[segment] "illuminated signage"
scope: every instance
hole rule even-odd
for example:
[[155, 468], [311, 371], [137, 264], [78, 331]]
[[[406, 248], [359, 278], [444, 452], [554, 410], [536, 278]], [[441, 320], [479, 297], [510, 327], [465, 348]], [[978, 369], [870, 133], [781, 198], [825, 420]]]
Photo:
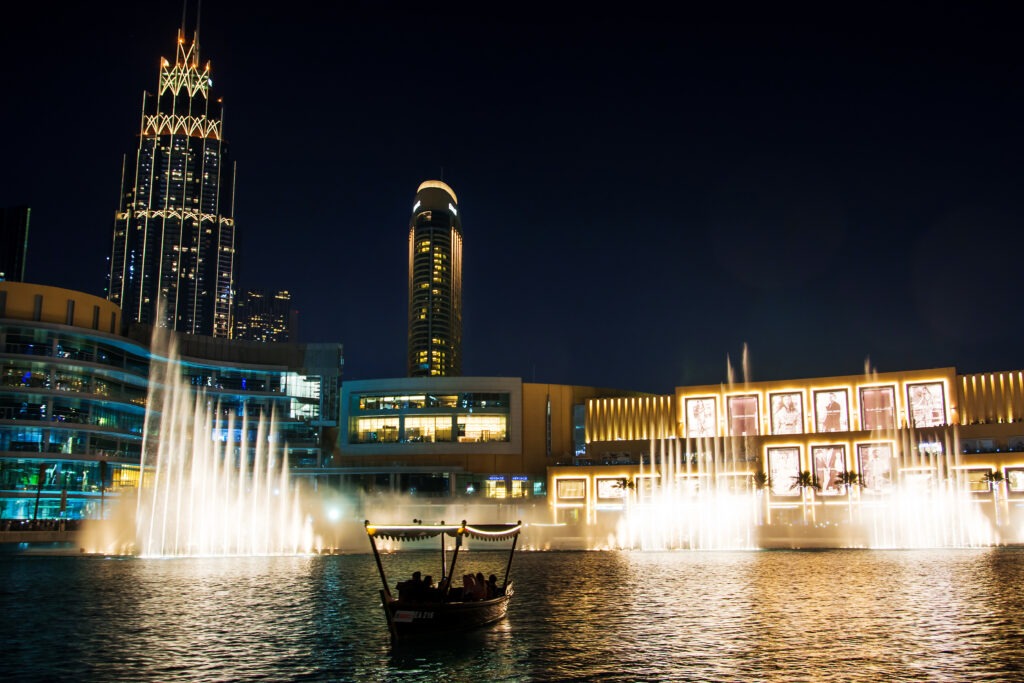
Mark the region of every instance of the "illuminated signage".
[[451, 211], [453, 215], [457, 216], [458, 214], [457, 208], [452, 205], [454, 204], [449, 203], [448, 206], [449, 210]]
[[421, 201], [417, 201], [414, 205], [412, 209], [413, 212], [416, 212], [421, 205]]
[[502, 475], [491, 475], [487, 477], [489, 481], [504, 481], [505, 477]]
[[512, 478], [513, 481], [528, 481], [528, 477], [525, 475], [513, 475]]

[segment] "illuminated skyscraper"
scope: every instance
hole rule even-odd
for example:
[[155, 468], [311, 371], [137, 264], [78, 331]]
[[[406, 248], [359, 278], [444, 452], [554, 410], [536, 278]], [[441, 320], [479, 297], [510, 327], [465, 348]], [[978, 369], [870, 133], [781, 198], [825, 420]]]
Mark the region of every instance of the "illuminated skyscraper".
[[409, 301], [408, 364], [410, 377], [461, 375], [462, 307], [462, 231], [457, 199], [452, 189], [442, 181], [428, 180], [420, 185], [415, 197], [409, 228]]
[[[179, 30], [174, 63], [161, 59], [157, 94], [144, 93], [138, 147], [134, 165], [123, 164], [120, 206], [115, 218], [106, 298], [119, 305], [128, 320], [159, 325], [187, 333], [227, 338], [231, 333], [234, 295], [235, 241], [233, 169], [229, 164], [223, 136], [221, 101], [212, 99], [210, 62], [200, 63], [199, 33], [197, 28], [191, 42], [186, 41], [184, 25]], [[165, 303], [158, 321], [158, 302]]]

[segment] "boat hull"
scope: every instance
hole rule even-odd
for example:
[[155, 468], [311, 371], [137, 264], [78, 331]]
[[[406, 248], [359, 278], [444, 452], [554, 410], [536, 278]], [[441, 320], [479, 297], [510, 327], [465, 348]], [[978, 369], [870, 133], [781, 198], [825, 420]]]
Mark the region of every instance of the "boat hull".
[[508, 605], [513, 593], [512, 585], [509, 584], [504, 595], [489, 600], [465, 602], [416, 602], [398, 599], [389, 600], [382, 594], [382, 602], [392, 636], [396, 640], [410, 637], [441, 636], [451, 633], [469, 630], [501, 620], [506, 616]]

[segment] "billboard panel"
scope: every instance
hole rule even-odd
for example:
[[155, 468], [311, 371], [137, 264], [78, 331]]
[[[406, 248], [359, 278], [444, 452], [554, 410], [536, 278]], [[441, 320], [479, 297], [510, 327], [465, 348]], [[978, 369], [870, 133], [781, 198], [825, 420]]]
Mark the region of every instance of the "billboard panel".
[[890, 386], [860, 388], [861, 415], [863, 430], [886, 430], [895, 428], [895, 386]]
[[886, 493], [892, 488], [892, 464], [893, 456], [891, 443], [866, 443], [857, 445], [857, 450], [859, 470], [863, 481], [863, 491], [870, 493]]
[[907, 384], [908, 412], [910, 425], [917, 428], [938, 426], [946, 424], [944, 393], [944, 386], [942, 382]]
[[687, 438], [711, 437], [716, 435], [716, 398], [689, 398], [685, 400], [686, 410], [686, 434]]
[[801, 392], [786, 392], [770, 394], [771, 424], [772, 434], [778, 435], [783, 434], [798, 434], [804, 432], [803, 401], [803, 396]]
[[848, 393], [846, 389], [834, 389], [814, 392], [816, 432], [836, 432], [849, 430]]
[[768, 448], [769, 473], [771, 485], [771, 494], [776, 495], [799, 495], [798, 489], [793, 488], [794, 479], [800, 475], [800, 449], [795, 447]]
[[758, 399], [756, 395], [748, 396], [732, 396], [727, 399], [730, 424], [730, 436], [751, 436], [759, 434], [758, 405]]
[[825, 496], [842, 494], [846, 492], [846, 487], [840, 482], [839, 475], [847, 470], [845, 447], [841, 445], [832, 445], [828, 446], [818, 446], [812, 447], [812, 455], [815, 479], [820, 487], [820, 493]]

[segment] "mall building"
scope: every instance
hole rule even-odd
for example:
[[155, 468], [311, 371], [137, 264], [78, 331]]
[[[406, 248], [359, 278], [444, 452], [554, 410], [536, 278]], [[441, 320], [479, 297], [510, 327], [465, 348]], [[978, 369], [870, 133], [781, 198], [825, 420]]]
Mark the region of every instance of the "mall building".
[[849, 496], [879, 496], [909, 483], [930, 488], [955, 479], [981, 501], [1001, 500], [1008, 508], [1024, 510], [1024, 371], [960, 375], [952, 368], [761, 382], [678, 387], [673, 395], [587, 400], [585, 410], [586, 466], [550, 466], [547, 481], [554, 520], [561, 522], [595, 521], [605, 511], [622, 511], [630, 495], [664, 485], [671, 476], [683, 491], [764, 489], [776, 509], [795, 507], [807, 492], [797, 479], [815, 489], [815, 500], [845, 501]]
[[[123, 325], [120, 308], [107, 300], [84, 293], [35, 284], [0, 281], [0, 503], [0, 519], [96, 518], [104, 516], [106, 497], [137, 490], [151, 361], [160, 356], [151, 347], [152, 327], [140, 324]], [[315, 467], [331, 452], [336, 435], [342, 355], [339, 344], [264, 344], [175, 333], [183, 375], [190, 385], [220, 402], [223, 411], [241, 416], [275, 412], [291, 467]]]
[[412, 377], [343, 382], [338, 450], [326, 467], [296, 471], [295, 475], [311, 477], [331, 487], [374, 494], [395, 493], [424, 498], [449, 498], [491, 500], [546, 498], [548, 467], [577, 461], [585, 451], [584, 410], [587, 401], [599, 397], [640, 396], [636, 393], [577, 386], [529, 383], [517, 378], [495, 377]]

